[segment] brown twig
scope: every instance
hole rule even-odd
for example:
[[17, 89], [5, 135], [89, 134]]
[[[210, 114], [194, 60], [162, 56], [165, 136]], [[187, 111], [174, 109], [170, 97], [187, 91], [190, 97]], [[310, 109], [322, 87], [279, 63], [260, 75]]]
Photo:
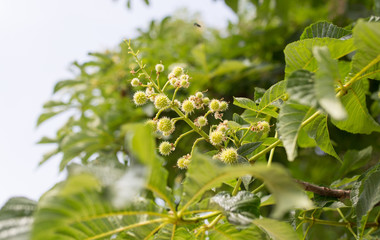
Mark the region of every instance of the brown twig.
[[346, 199], [350, 198], [350, 190], [332, 189], [331, 188], [318, 186], [310, 183], [299, 180], [294, 180], [303, 187], [305, 191], [309, 191], [317, 194], [322, 196], [333, 197], [341, 199]]

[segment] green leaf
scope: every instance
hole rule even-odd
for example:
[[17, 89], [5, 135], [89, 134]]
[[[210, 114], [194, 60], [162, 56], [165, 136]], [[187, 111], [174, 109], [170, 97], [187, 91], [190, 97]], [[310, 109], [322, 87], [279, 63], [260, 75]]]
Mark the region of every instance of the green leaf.
[[277, 125], [281, 141], [282, 141], [286, 151], [287, 155], [289, 161], [293, 161], [297, 155], [297, 140], [299, 132], [301, 128], [302, 123], [306, 118], [308, 111], [312, 110], [308, 107], [303, 105], [291, 103], [287, 102], [287, 103], [283, 104], [281, 108]]
[[317, 103], [315, 94], [314, 83], [314, 74], [306, 70], [298, 70], [294, 72], [288, 77], [288, 79], [286, 89], [286, 90], [289, 94], [289, 98], [301, 104], [314, 107]]
[[78, 85], [83, 85], [84, 87], [84, 81], [82, 80], [64, 80], [59, 82], [55, 85], [53, 93], [55, 93], [67, 87], [70, 87]]
[[0, 240], [28, 240], [30, 237], [30, 232], [33, 221], [33, 214], [36, 208], [37, 204], [35, 201], [22, 197], [15, 197], [8, 200], [0, 210]]
[[255, 102], [247, 98], [238, 97], [234, 97], [234, 101], [233, 104], [242, 108], [244, 108], [248, 110], [256, 112], [256, 116], [260, 113], [266, 114], [276, 118], [278, 117], [278, 113], [273, 110], [273, 106], [272, 105], [268, 105], [264, 108], [260, 110], [259, 109]]
[[[158, 207], [148, 200], [139, 199], [129, 204], [119, 211], [115, 209], [102, 190], [102, 185], [98, 179], [89, 174], [78, 174], [80, 175], [71, 176], [64, 182], [58, 184], [40, 199], [33, 224], [32, 236], [31, 240], [56, 239], [64, 240], [79, 239], [103, 239], [112, 235], [116, 235], [122, 232], [133, 234], [138, 239], [142, 239], [150, 233], [162, 220], [163, 215]], [[135, 225], [138, 222], [140, 226]]]
[[338, 172], [336, 175], [335, 179], [339, 179], [345, 176], [350, 172], [358, 169], [364, 166], [371, 158], [372, 150], [372, 146], [370, 146], [366, 148], [359, 151], [355, 150], [350, 150], [346, 152], [343, 158], [343, 163]]
[[341, 79], [339, 75], [338, 66], [338, 60], [332, 59], [328, 48], [326, 46], [322, 47], [313, 47], [313, 53], [318, 63], [319, 69], [316, 73], [315, 80], [315, 94], [319, 104], [331, 117], [337, 120], [342, 120], [346, 118], [347, 114], [342, 104], [336, 96], [335, 89], [335, 80]]
[[272, 239], [277, 240], [294, 240], [299, 239], [299, 238], [296, 233], [290, 225], [284, 222], [279, 221], [272, 219], [264, 218], [260, 218], [262, 219], [257, 219], [253, 220], [253, 223], [267, 233]]
[[326, 38], [324, 37], [331, 38], [336, 38], [338, 39], [343, 37], [344, 36], [351, 34], [351, 31], [339, 27], [331, 23], [325, 21], [321, 21], [312, 24], [306, 28], [305, 29], [300, 38], [300, 40], [306, 39], [309, 38]]
[[230, 240], [234, 239], [239, 240], [247, 240], [258, 239], [262, 240], [264, 236], [262, 236], [261, 231], [257, 227], [252, 225], [247, 228], [241, 229], [239, 229], [235, 226], [228, 223], [222, 223], [224, 224], [220, 224], [216, 225], [216, 227], [209, 230], [209, 234], [208, 236], [210, 240]]
[[338, 59], [354, 51], [355, 49], [353, 42], [353, 39], [342, 40], [330, 38], [315, 38], [311, 39], [306, 39], [292, 43], [287, 45], [284, 51], [285, 55], [286, 66], [285, 71], [287, 77], [293, 72], [300, 69], [304, 69], [313, 72], [317, 70], [317, 63], [313, 55], [312, 50], [315, 46], [327, 46], [330, 52], [333, 59]]
[[238, 13], [238, 11], [239, 1], [237, 0], [224, 0], [225, 4], [229, 7], [236, 13]]
[[286, 82], [284, 81], [280, 81], [269, 88], [264, 94], [260, 101], [258, 108], [258, 113], [264, 113], [276, 118], [278, 117], [278, 113], [273, 114], [273, 110], [269, 108], [270, 106], [274, 105], [279, 108], [282, 103], [282, 97], [283, 99], [286, 95], [286, 91], [285, 90], [286, 86]]
[[49, 101], [45, 103], [44, 102], [43, 108], [49, 108], [61, 106], [65, 106], [69, 104], [61, 101], [57, 101], [51, 100]]
[[253, 142], [251, 143], [243, 144], [242, 146], [238, 148], [237, 153], [242, 156], [246, 156], [248, 155], [258, 148], [262, 143], [263, 142]]
[[[197, 239], [192, 232], [189, 231], [188, 228], [184, 227], [180, 227], [176, 225], [170, 224], [169, 224], [164, 227], [156, 234], [154, 235], [154, 239], [161, 240], [195, 240]], [[174, 233], [173, 235], [173, 231], [174, 229]]]
[[[319, 114], [314, 120], [307, 124], [304, 128], [305, 130], [312, 139], [314, 139], [320, 149], [326, 153], [334, 157], [340, 161], [341, 162], [340, 158], [335, 151], [332, 144], [330, 139], [330, 135], [328, 129], [327, 116], [323, 114]], [[309, 117], [310, 116], [316, 112], [314, 111], [310, 112], [309, 113]]]
[[340, 98], [348, 114], [348, 118], [342, 121], [338, 121], [331, 119], [332, 123], [340, 129], [348, 132], [355, 133], [369, 134], [374, 131], [379, 132], [380, 128], [379, 124], [372, 118], [368, 111], [366, 104], [365, 94], [367, 90], [365, 89], [363, 81], [355, 82], [345, 95]]
[[132, 152], [136, 155], [141, 162], [150, 167], [150, 172], [147, 187], [150, 190], [158, 197], [164, 200], [174, 212], [176, 210], [173, 197], [170, 191], [167, 187], [167, 183], [168, 171], [162, 166], [164, 162], [162, 158], [156, 156], [155, 151], [156, 147], [151, 128], [149, 126], [142, 124], [129, 124], [124, 126], [124, 128], [129, 130], [131, 133], [126, 135], [129, 140], [130, 148]]
[[360, 19], [355, 27], [354, 26], [353, 33], [354, 43], [358, 50], [352, 60], [352, 65], [351, 74], [352, 78], [367, 78], [376, 75], [375, 78], [378, 78], [380, 81], [380, 63], [380, 23], [376, 22], [366, 22]]
[[39, 117], [37, 121], [37, 124], [35, 125], [39, 126], [42, 123], [51, 118], [65, 111], [67, 109], [60, 109], [62, 110], [55, 111], [51, 111], [44, 113], [42, 113]]
[[230, 180], [237, 177], [248, 175], [248, 174], [261, 180], [265, 183], [269, 191], [271, 191], [276, 200], [277, 205], [273, 214], [274, 217], [280, 217], [287, 211], [295, 207], [300, 208], [309, 208], [311, 203], [307, 196], [301, 191], [299, 187], [282, 167], [276, 164], [269, 167], [264, 164], [257, 163], [252, 166], [220, 166], [216, 165], [215, 161], [204, 155], [195, 154], [189, 167], [183, 186], [183, 195], [179, 207], [180, 211], [184, 211], [199, 200], [203, 193], [212, 188], [218, 186], [223, 182]]
[[247, 98], [238, 97], [234, 97], [234, 101], [233, 104], [239, 107], [247, 109], [254, 111], [257, 111], [257, 107], [256, 103], [251, 100]]
[[356, 206], [357, 220], [359, 228], [358, 229], [358, 233], [361, 225], [362, 227], [362, 231], [364, 231], [364, 227], [370, 211], [376, 204], [380, 202], [380, 171], [377, 171], [373, 173], [365, 180], [363, 190], [360, 195]]
[[211, 204], [217, 204], [223, 211], [227, 218], [230, 223], [238, 225], [249, 225], [253, 219], [260, 217], [260, 209], [259, 211], [260, 203], [260, 198], [249, 192], [245, 191], [239, 191], [236, 196], [231, 196], [231, 194], [227, 192], [220, 192], [216, 195], [210, 199]]

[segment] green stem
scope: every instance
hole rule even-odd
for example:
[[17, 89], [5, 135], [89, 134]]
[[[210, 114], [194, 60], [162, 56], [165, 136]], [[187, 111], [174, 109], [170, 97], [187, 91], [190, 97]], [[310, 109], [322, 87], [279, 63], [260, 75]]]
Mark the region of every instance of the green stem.
[[[272, 162], [274, 154], [275, 147], [271, 149], [270, 154], [268, 160], [267, 166], [270, 166]], [[278, 136], [278, 132], [276, 131], [274, 138], [277, 138]]]
[[235, 196], [237, 193], [241, 184], [242, 180], [242, 179], [240, 176], [233, 190], [232, 195], [233, 196]]
[[242, 142], [245, 137], [246, 137], [250, 130], [250, 128], [248, 128], [242, 137], [239, 141], [239, 145], [241, 145]]
[[252, 162], [256, 160], [260, 157], [262, 156], [281, 143], [281, 141], [279, 138], [278, 140], [273, 143], [274, 144], [269, 145], [269, 146], [258, 153], [250, 158], [249, 161], [250, 162]]
[[172, 100], [172, 104], [174, 104], [175, 97], [177, 92], [179, 89], [180, 88], [176, 88], [174, 92]]
[[199, 138], [194, 141], [191, 151], [190, 156], [193, 156], [193, 153], [196, 145], [199, 141], [204, 140], [203, 136], [202, 138]]
[[363, 68], [353, 77], [344, 85], [344, 89], [343, 89], [340, 91], [345, 90], [355, 82], [360, 79], [360, 76], [364, 73], [371, 67], [379, 62], [380, 62], [380, 55], [379, 55], [374, 59], [367, 65]]
[[187, 135], [191, 134], [191, 133], [195, 132], [193, 129], [180, 135], [176, 140], [174, 144], [174, 147], [176, 147], [178, 143], [181, 139]]
[[220, 211], [217, 211], [213, 212], [209, 214], [202, 216], [195, 217], [189, 218], [183, 218], [182, 220], [186, 222], [187, 221], [193, 222], [197, 222], [201, 220], [207, 219], [215, 216], [221, 214], [221, 212]]
[[164, 92], [167, 86], [170, 82], [168, 80], [163, 87], [162, 90], [162, 92]]

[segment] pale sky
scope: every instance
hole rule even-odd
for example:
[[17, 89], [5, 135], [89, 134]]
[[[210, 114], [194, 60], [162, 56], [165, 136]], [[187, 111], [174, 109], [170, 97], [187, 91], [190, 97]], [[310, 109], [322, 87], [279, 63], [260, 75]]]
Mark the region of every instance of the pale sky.
[[13, 196], [24, 196], [37, 200], [40, 195], [65, 176], [58, 172], [59, 158], [52, 159], [40, 167], [37, 166], [43, 154], [54, 147], [35, 144], [44, 135], [52, 136], [65, 119], [57, 117], [38, 128], [35, 127], [37, 119], [42, 110], [42, 104], [51, 98], [54, 84], [59, 80], [73, 77], [68, 70], [70, 63], [76, 60], [82, 61], [87, 59], [87, 53], [104, 50], [108, 48], [115, 48], [122, 39], [135, 36], [137, 27], [146, 28], [152, 19], [160, 19], [172, 13], [177, 9], [185, 7], [190, 12], [200, 12], [203, 20], [208, 27], [225, 27], [228, 20], [236, 20], [234, 14], [221, 1], [205, 0], [151, 0], [151, 5], [147, 8], [142, 0], [133, 0], [132, 10], [128, 10], [125, 6], [126, 0], [115, 1], [111, 0], [0, 0], [0, 158], [0, 207], [4, 204], [7, 199]]

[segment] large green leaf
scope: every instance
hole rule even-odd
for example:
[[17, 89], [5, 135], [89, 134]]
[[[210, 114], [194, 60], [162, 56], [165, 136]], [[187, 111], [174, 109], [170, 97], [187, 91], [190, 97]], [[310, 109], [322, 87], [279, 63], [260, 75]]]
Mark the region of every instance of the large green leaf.
[[28, 240], [30, 237], [30, 232], [33, 221], [33, 214], [36, 208], [37, 204], [35, 201], [22, 197], [15, 197], [8, 200], [0, 210], [0, 240]]
[[53, 111], [49, 111], [41, 114], [38, 119], [36, 125], [38, 126], [47, 120], [57, 115], [58, 115], [66, 110], [67, 109], [58, 109], [60, 110]]
[[300, 40], [306, 39], [309, 38], [326, 38], [324, 37], [331, 38], [336, 38], [338, 39], [344, 36], [351, 34], [351, 31], [339, 27], [331, 23], [325, 21], [321, 21], [312, 24], [306, 28], [305, 29], [300, 38]]
[[183, 194], [179, 208], [182, 212], [192, 205], [196, 204], [203, 194], [203, 193], [212, 188], [219, 186], [223, 182], [230, 180], [237, 177], [248, 175], [248, 174], [263, 181], [272, 193], [276, 200], [277, 205], [273, 216], [277, 217], [281, 216], [287, 211], [295, 207], [300, 208], [307, 208], [311, 206], [311, 202], [303, 193], [284, 169], [276, 164], [269, 167], [264, 164], [257, 163], [252, 166], [220, 166], [215, 163], [215, 161], [204, 155], [195, 154], [187, 172], [186, 178], [183, 184]]
[[339, 121], [332, 119], [332, 123], [339, 128], [348, 132], [355, 133], [371, 134], [374, 131], [379, 132], [380, 128], [379, 124], [372, 118], [367, 109], [365, 95], [366, 91], [365, 85], [362, 81], [355, 82], [345, 95], [340, 98], [348, 114], [347, 120]]
[[363, 186], [363, 190], [360, 195], [357, 203], [356, 208], [357, 220], [359, 227], [358, 232], [361, 226], [365, 225], [368, 218], [368, 214], [371, 209], [378, 203], [380, 202], [380, 171], [373, 172], [365, 181]]
[[230, 240], [234, 239], [245, 240], [259, 239], [262, 240], [267, 239], [262, 235], [261, 231], [257, 227], [253, 226], [243, 229], [239, 229], [235, 226], [228, 223], [222, 223], [224, 224], [219, 224], [214, 228], [209, 230], [209, 234], [208, 236], [210, 240]]
[[[310, 137], [315, 140], [315, 141], [320, 149], [326, 153], [334, 157], [340, 161], [341, 161], [340, 157], [337, 154], [334, 149], [330, 139], [330, 135], [328, 130], [327, 117], [327, 116], [323, 114], [319, 114], [314, 120], [307, 124], [304, 128], [308, 135]], [[309, 112], [309, 115], [313, 114], [316, 111], [311, 111], [313, 112]]]
[[287, 45], [284, 51], [285, 55], [286, 66], [285, 71], [286, 76], [297, 70], [302, 69], [308, 70], [312, 72], [316, 71], [318, 67], [317, 63], [313, 55], [312, 50], [315, 46], [327, 46], [330, 52], [333, 59], [338, 59], [354, 51], [355, 49], [353, 42], [353, 39], [342, 40], [330, 38], [314, 38], [312, 39], [306, 39], [291, 43]]
[[371, 158], [372, 149], [372, 145], [368, 147], [359, 151], [355, 150], [350, 150], [345, 153], [343, 159], [343, 163], [338, 172], [335, 176], [335, 179], [339, 179], [343, 177], [348, 173], [352, 171], [356, 170], [365, 165], [366, 165]]
[[166, 226], [162, 228], [154, 235], [154, 239], [161, 240], [195, 240], [197, 239], [191, 231], [189, 231], [189, 225], [186, 226], [188, 227], [181, 227], [177, 225], [169, 224], [166, 225]]
[[211, 198], [210, 202], [219, 206], [223, 211], [227, 218], [229, 222], [238, 225], [246, 225], [250, 224], [252, 220], [260, 216], [259, 206], [260, 208], [260, 198], [249, 192], [245, 191], [239, 191], [236, 196], [231, 196], [231, 194], [227, 192], [221, 192]]
[[301, 126], [303, 121], [306, 120], [306, 115], [307, 117], [309, 111], [312, 111], [310, 107], [298, 104], [288, 102], [288, 103], [282, 105], [279, 116], [277, 125], [280, 138], [285, 148], [287, 155], [289, 161], [293, 161], [297, 155], [297, 140], [299, 132], [302, 126]]
[[315, 94], [319, 104], [331, 117], [337, 120], [342, 120], [346, 118], [347, 114], [340, 100], [336, 97], [335, 88], [335, 81], [341, 79], [339, 75], [338, 64], [337, 60], [331, 58], [329, 50], [326, 46], [321, 47], [313, 47], [313, 53], [318, 63], [319, 69], [316, 73], [315, 78]]
[[273, 219], [263, 218], [261, 219], [257, 219], [253, 220], [253, 224], [254, 224], [259, 227], [267, 233], [271, 238], [271, 239], [278, 240], [295, 240], [299, 239], [299, 238], [296, 233], [290, 225], [284, 222], [281, 222]]
[[284, 81], [280, 81], [272, 86], [266, 91], [262, 97], [258, 106], [258, 113], [265, 113], [272, 116], [273, 117], [278, 117], [277, 113], [273, 116], [269, 113], [273, 113], [273, 111], [269, 107], [273, 105], [279, 107], [282, 102], [282, 97], [283, 99], [286, 95], [286, 91], [285, 90], [286, 86], [286, 82]]
[[233, 104], [242, 108], [244, 108], [251, 111], [254, 111], [256, 116], [261, 113], [266, 114], [275, 118], [279, 117], [278, 116], [278, 113], [274, 110], [273, 109], [274, 106], [269, 104], [266, 106], [264, 107], [266, 108], [259, 109], [255, 102], [247, 98], [238, 97], [234, 97], [234, 101]]
[[306, 70], [298, 70], [294, 72], [288, 77], [287, 83], [286, 90], [289, 94], [289, 98], [301, 104], [314, 107], [317, 103], [315, 95], [314, 82], [314, 74]]
[[132, 124], [124, 126], [124, 129], [128, 131], [129, 129], [129, 134], [126, 135], [132, 153], [136, 155], [141, 162], [150, 167], [150, 172], [148, 180], [147, 187], [149, 189], [158, 197], [164, 200], [174, 212], [175, 210], [175, 206], [173, 197], [170, 191], [167, 186], [167, 182], [168, 172], [163, 166], [164, 160], [156, 155], [156, 147], [151, 128], [149, 126], [142, 124]]
[[59, 239], [57, 240], [86, 239], [108, 239], [111, 235], [116, 235], [122, 232], [127, 233], [133, 233], [134, 239], [142, 239], [150, 233], [162, 220], [163, 215], [161, 209], [151, 202], [140, 198], [130, 203], [120, 210], [114, 208], [102, 189], [102, 185], [100, 181], [92, 175], [83, 173], [69, 177], [66, 181], [58, 184], [40, 198], [33, 225], [32, 236], [31, 240]]
[[373, 77], [373, 75], [380, 80], [380, 29], [380, 23], [376, 22], [366, 22], [360, 19], [359, 21], [353, 30], [354, 43], [358, 50], [352, 60], [352, 65], [351, 74], [352, 78]]

